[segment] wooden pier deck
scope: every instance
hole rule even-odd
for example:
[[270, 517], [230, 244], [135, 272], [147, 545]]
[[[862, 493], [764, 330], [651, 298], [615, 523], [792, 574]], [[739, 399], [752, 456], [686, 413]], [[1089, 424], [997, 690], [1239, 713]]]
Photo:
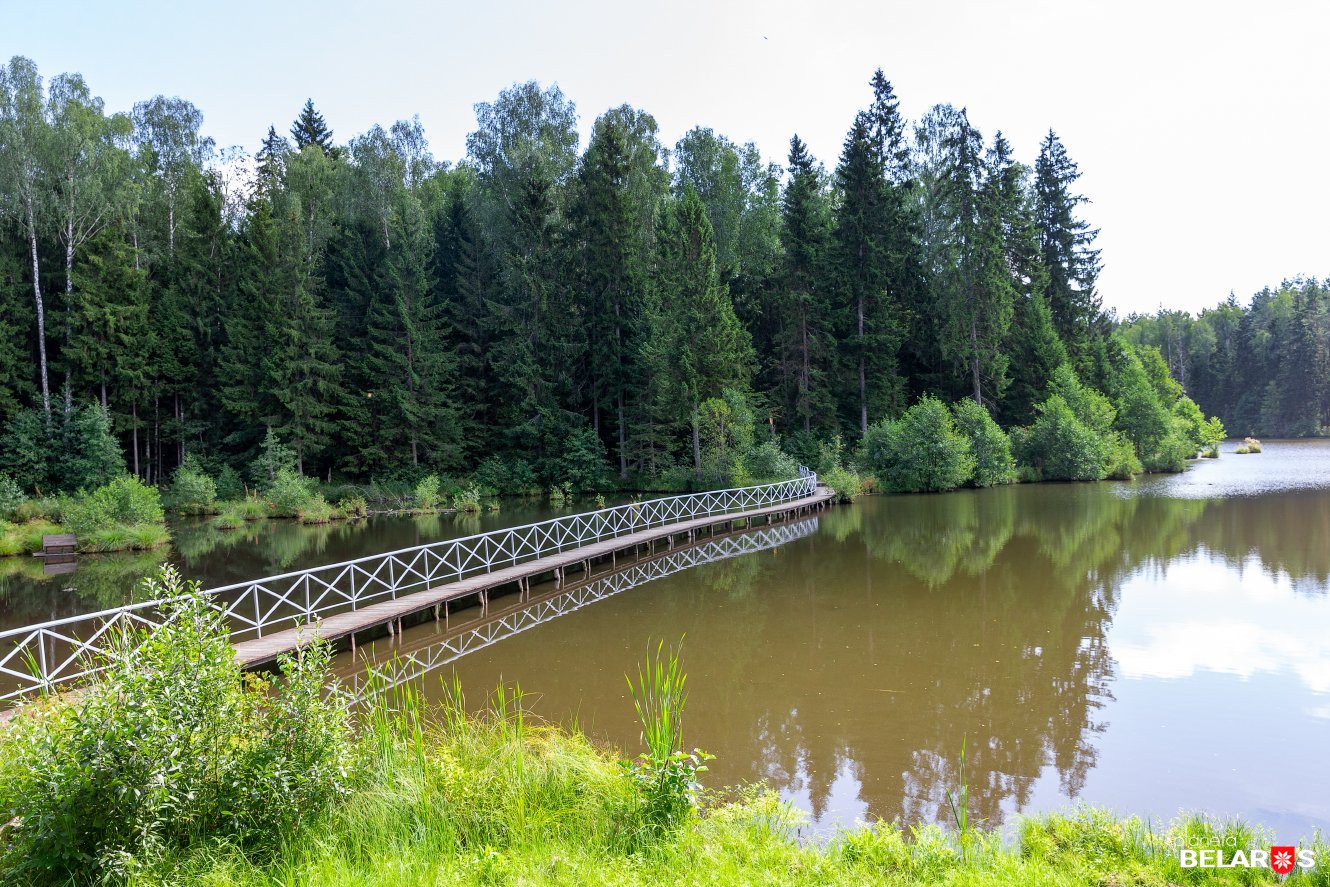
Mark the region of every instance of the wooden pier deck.
[[700, 531], [742, 522], [750, 526], [754, 519], [796, 515], [826, 506], [835, 496], [828, 487], [818, 486], [815, 493], [806, 497], [741, 512], [716, 515], [652, 528], [481, 574], [354, 610], [329, 616], [316, 623], [303, 625], [237, 643], [235, 647], [238, 660], [247, 667], [266, 663], [317, 638], [333, 641], [350, 637], [353, 644], [356, 633], [384, 626], [392, 632], [401, 619], [431, 609], [445, 608], [454, 600], [479, 595], [483, 612], [488, 612], [488, 593], [497, 587], [514, 584], [527, 589], [531, 580], [545, 574], [552, 574], [560, 585], [568, 567], [579, 567], [584, 575], [589, 575], [592, 561], [608, 557], [612, 559], [620, 552], [668, 540], [671, 545], [675, 536], [687, 536], [691, 542]]

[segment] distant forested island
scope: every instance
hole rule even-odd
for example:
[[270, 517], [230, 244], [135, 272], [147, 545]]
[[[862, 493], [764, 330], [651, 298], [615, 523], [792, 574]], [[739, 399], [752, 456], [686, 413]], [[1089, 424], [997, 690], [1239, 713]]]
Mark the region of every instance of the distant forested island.
[[[1231, 303], [1194, 321], [1169, 314], [1120, 327], [1099, 300], [1097, 234], [1080, 215], [1079, 170], [1052, 129], [1031, 164], [1018, 160], [1000, 130], [985, 138], [961, 108], [939, 104], [917, 121], [903, 119], [891, 82], [877, 71], [829, 169], [793, 135], [784, 167], [764, 161], [759, 149], [698, 126], [667, 149], [649, 112], [625, 105], [600, 114], [583, 149], [574, 104], [556, 87], [522, 82], [481, 104], [461, 162], [436, 160], [415, 117], [339, 142], [311, 100], [284, 134], [271, 125], [251, 158], [202, 136], [203, 113], [186, 99], [158, 96], [112, 114], [77, 73], [44, 80], [32, 62], [16, 56], [0, 72], [0, 467], [26, 495], [105, 483], [115, 464], [148, 484], [166, 483], [180, 467], [231, 479], [288, 451], [297, 473], [323, 481], [466, 476], [497, 492], [564, 487], [664, 489], [745, 481], [788, 471], [790, 457], [824, 469], [843, 460], [879, 473], [896, 471], [903, 449], [960, 432], [971, 440], [942, 484], [973, 483], [994, 423], [1011, 431], [1016, 463], [1001, 455], [989, 482], [1025, 478], [1090, 478], [1178, 468], [1222, 434], [1185, 393], [1242, 430], [1317, 431], [1322, 413], [1302, 411], [1303, 373], [1328, 378], [1293, 330], [1326, 304], [1318, 284], [1260, 296], [1249, 311]], [[1072, 451], [1084, 464], [1057, 464]]]

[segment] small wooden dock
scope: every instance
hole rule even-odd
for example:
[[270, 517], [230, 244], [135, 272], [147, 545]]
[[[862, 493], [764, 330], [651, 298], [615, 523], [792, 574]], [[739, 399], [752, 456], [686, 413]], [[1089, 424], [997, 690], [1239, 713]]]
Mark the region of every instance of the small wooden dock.
[[333, 641], [349, 638], [354, 649], [356, 633], [387, 627], [390, 634], [401, 631], [401, 620], [433, 609], [434, 618], [447, 618], [447, 607], [461, 598], [478, 597], [483, 614], [488, 613], [490, 591], [503, 586], [514, 585], [521, 591], [528, 591], [532, 581], [549, 574], [561, 586], [569, 569], [574, 568], [584, 577], [591, 575], [593, 561], [608, 559], [613, 562], [621, 551], [639, 552], [644, 545], [654, 552], [657, 544], [663, 541], [672, 548], [676, 537], [685, 537], [692, 543], [703, 531], [713, 535], [720, 526], [730, 530], [737, 524], [751, 526], [754, 520], [785, 519], [826, 507], [835, 497], [828, 487], [818, 486], [811, 496], [746, 511], [711, 516], [648, 529], [506, 567], [347, 612], [331, 615], [319, 621], [236, 643], [237, 658], [246, 667], [265, 664], [318, 638]]

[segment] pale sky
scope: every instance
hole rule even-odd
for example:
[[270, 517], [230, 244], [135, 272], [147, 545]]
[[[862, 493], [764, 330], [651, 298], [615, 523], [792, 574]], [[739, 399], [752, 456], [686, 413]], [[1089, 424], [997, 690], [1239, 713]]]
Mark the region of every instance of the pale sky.
[[1287, 276], [1330, 274], [1325, 248], [1330, 187], [1321, 159], [1330, 136], [1330, 11], [1319, 3], [1040, 0], [828, 3], [559, 0], [460, 4], [403, 0], [294, 2], [41, 2], [0, 0], [0, 54], [31, 56], [45, 77], [78, 70], [113, 111], [158, 93], [188, 98], [205, 113], [205, 132], [219, 143], [254, 150], [270, 122], [284, 133], [306, 98], [312, 96], [340, 142], [373, 126], [419, 114], [437, 159], [461, 158], [475, 105], [516, 81], [556, 82], [578, 107], [584, 142], [595, 116], [625, 101], [655, 115], [667, 147], [693, 125], [707, 125], [739, 142], [754, 140], [768, 158], [783, 163], [790, 135], [797, 131], [823, 163], [832, 168], [855, 112], [869, 102], [868, 78], [879, 65], [893, 83], [911, 120], [937, 102], [965, 106], [986, 138], [1002, 128], [1022, 160], [1033, 163], [1042, 134], [1054, 127], [1082, 169], [1087, 218], [1101, 229], [1103, 303], [1124, 313], [1166, 306], [1197, 310], [1236, 292], [1240, 299]]

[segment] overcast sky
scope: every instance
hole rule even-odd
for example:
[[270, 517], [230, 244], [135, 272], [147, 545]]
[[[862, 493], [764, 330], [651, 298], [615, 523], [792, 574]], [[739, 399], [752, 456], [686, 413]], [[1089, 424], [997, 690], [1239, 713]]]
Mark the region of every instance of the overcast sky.
[[0, 53], [34, 58], [44, 76], [79, 70], [113, 111], [160, 92], [190, 99], [205, 113], [205, 131], [219, 143], [254, 150], [270, 122], [284, 132], [307, 97], [312, 97], [341, 142], [371, 126], [419, 114], [438, 159], [458, 160], [474, 120], [472, 106], [516, 81], [556, 82], [579, 109], [584, 141], [596, 115], [625, 101], [654, 114], [668, 146], [693, 125], [707, 125], [737, 141], [755, 141], [769, 159], [783, 162], [789, 137], [796, 131], [830, 168], [855, 112], [869, 102], [868, 77], [880, 65], [893, 83], [911, 120], [941, 101], [965, 107], [986, 137], [1002, 128], [1022, 159], [1032, 163], [1044, 132], [1055, 128], [1082, 169], [1087, 218], [1102, 229], [1104, 303], [1124, 313], [1172, 306], [1196, 311], [1236, 292], [1241, 299], [1288, 276], [1330, 274], [1325, 252], [1330, 188], [1322, 159], [1330, 137], [1330, 12], [1320, 3], [1031, 0], [830, 3], [554, 0], [457, 4], [384, 0], [369, 2], [41, 2], [0, 0]]

